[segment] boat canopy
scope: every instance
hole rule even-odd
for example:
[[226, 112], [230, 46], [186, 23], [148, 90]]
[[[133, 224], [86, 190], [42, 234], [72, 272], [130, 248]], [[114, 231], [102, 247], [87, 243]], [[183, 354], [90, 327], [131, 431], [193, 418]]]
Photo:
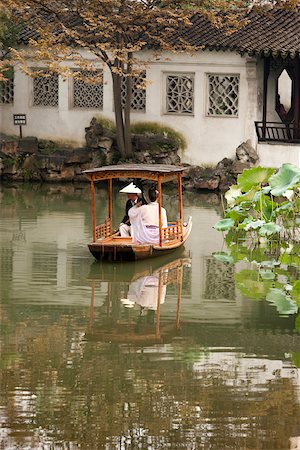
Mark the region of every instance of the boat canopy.
[[[189, 235], [192, 226], [191, 219], [184, 225], [183, 220], [182, 187], [182, 178], [185, 167], [159, 164], [119, 164], [115, 165], [105, 166], [99, 168], [89, 169], [83, 172], [90, 181], [92, 202], [92, 216], [93, 242], [88, 245], [91, 252], [97, 259], [110, 258], [114, 260], [121, 259], [140, 259], [168, 252], [182, 245]], [[120, 237], [117, 233], [113, 231], [112, 216], [113, 179], [127, 179], [127, 178], [151, 180], [157, 184], [158, 197], [159, 229], [159, 239], [158, 243], [154, 245], [147, 243], [134, 243], [131, 238]], [[179, 219], [173, 222], [168, 222], [167, 227], [163, 227], [162, 218], [162, 184], [165, 182], [177, 180], [178, 192], [178, 199]], [[95, 182], [107, 180], [108, 188], [108, 215], [103, 224], [96, 225]]]
[[178, 178], [178, 175], [183, 173], [186, 167], [158, 164], [121, 164], [117, 165], [103, 166], [103, 167], [86, 170], [83, 172], [90, 181], [98, 181], [117, 178], [124, 178], [128, 177], [133, 178], [140, 178], [155, 181], [167, 182]]

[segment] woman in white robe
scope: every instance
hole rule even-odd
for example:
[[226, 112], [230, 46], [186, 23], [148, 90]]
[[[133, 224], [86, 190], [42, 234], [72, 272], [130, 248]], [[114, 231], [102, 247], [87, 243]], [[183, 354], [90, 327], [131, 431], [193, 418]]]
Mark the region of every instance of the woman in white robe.
[[[153, 244], [159, 244], [159, 205], [157, 202], [158, 193], [154, 188], [149, 188], [149, 194], [150, 203], [146, 205], [141, 206], [137, 205], [131, 208], [128, 213], [130, 218], [131, 226], [131, 231], [132, 239], [133, 243], [142, 244], [146, 243]], [[167, 219], [166, 210], [163, 208], [161, 208], [162, 222], [162, 227], [167, 227]]]

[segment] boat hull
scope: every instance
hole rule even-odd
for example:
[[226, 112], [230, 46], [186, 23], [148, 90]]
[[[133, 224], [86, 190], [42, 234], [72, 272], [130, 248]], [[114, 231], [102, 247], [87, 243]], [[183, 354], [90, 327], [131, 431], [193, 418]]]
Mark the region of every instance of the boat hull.
[[[92, 243], [88, 245], [91, 254], [98, 260], [121, 261], [132, 261], [144, 259], [163, 255], [168, 254], [174, 251], [179, 247], [169, 248], [153, 248], [155, 247], [150, 245], [146, 246], [139, 246], [139, 248], [136, 246], [126, 246], [126, 247], [119, 245], [114, 246], [110, 245]], [[180, 246], [184, 244], [182, 243]]]
[[183, 246], [191, 231], [192, 225], [191, 217], [184, 228], [183, 238], [182, 241], [177, 241], [174, 243], [169, 243], [163, 246], [146, 244], [133, 244], [129, 241], [118, 239], [113, 239], [107, 242], [106, 240], [101, 240], [88, 244], [88, 247], [91, 253], [97, 260], [120, 261], [134, 261], [149, 258], [165, 255], [170, 253]]

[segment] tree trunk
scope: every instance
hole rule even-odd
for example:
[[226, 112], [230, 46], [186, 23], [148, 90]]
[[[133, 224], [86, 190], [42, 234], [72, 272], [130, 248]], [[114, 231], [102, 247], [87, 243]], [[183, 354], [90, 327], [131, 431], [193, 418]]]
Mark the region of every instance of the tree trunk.
[[121, 93], [121, 83], [122, 77], [118, 74], [112, 72], [113, 86], [114, 109], [116, 126], [116, 137], [117, 141], [118, 149], [122, 157], [126, 157], [126, 149], [124, 131], [124, 126], [122, 110]]
[[132, 56], [130, 52], [128, 55], [127, 71], [126, 72], [128, 76], [126, 78], [126, 100], [124, 110], [124, 131], [126, 151], [127, 156], [132, 156], [132, 144], [130, 124], [131, 105], [132, 95], [132, 90], [133, 80], [131, 76], [131, 58]]

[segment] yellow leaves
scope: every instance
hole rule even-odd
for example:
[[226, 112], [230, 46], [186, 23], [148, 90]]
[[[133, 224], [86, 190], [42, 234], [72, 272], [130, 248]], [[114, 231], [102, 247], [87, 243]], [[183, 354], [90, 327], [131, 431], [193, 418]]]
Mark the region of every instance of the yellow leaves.
[[[217, 28], [226, 29], [229, 34], [247, 23], [247, 14], [250, 5], [244, 0], [104, 0], [93, 0], [76, 2], [76, 8], [73, 0], [64, 0], [63, 2], [42, 0], [0, 0], [0, 4], [24, 19], [30, 35], [36, 37], [29, 40], [29, 47], [25, 56], [24, 49], [13, 50], [13, 57], [19, 64], [27, 66], [26, 59], [45, 65], [60, 74], [65, 60], [69, 61], [81, 67], [86, 66], [77, 50], [83, 50], [83, 54], [93, 55], [98, 67], [100, 62], [121, 73], [125, 74], [129, 56], [132, 60], [132, 66], [145, 66], [146, 62], [139, 60], [137, 54], [149, 45], [156, 49], [165, 50], [169, 52], [184, 52], [193, 53], [201, 48], [190, 43], [187, 38], [191, 25], [191, 14], [196, 12], [204, 15]], [[285, 4], [296, 5], [297, 0], [282, 0]], [[66, 67], [63, 72], [67, 71]]]

